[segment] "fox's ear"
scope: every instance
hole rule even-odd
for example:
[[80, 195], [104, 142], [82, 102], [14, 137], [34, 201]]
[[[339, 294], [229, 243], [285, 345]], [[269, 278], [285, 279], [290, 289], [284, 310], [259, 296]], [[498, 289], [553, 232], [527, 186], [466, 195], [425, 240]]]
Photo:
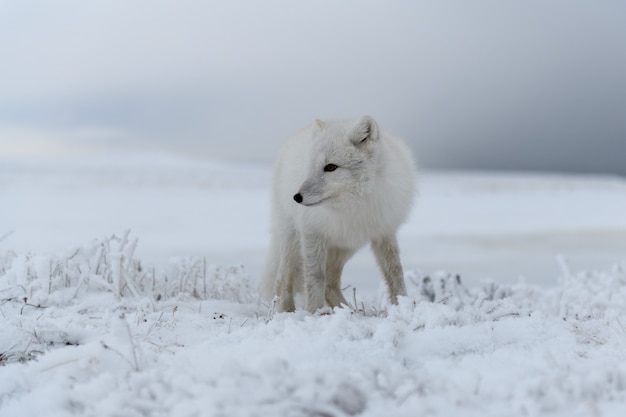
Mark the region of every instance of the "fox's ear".
[[316, 119], [315, 121], [315, 125], [320, 131], [324, 130], [325, 126], [324, 122], [319, 119]]
[[364, 116], [358, 121], [350, 134], [350, 138], [352, 142], [355, 146], [361, 146], [369, 144], [374, 142], [378, 140], [379, 135], [378, 128], [376, 121], [370, 116]]

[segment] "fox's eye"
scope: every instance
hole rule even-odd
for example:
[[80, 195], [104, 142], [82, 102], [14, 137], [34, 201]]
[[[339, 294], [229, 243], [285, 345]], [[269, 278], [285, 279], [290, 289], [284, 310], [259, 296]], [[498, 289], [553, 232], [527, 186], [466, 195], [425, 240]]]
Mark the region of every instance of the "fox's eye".
[[333, 164], [328, 164], [324, 167], [324, 171], [326, 172], [330, 172], [335, 171], [338, 167], [337, 165]]

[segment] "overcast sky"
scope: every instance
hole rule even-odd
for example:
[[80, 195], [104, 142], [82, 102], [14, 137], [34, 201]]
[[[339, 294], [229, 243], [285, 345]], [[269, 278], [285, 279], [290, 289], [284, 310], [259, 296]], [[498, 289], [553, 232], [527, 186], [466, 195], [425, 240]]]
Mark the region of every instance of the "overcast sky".
[[222, 160], [270, 161], [286, 136], [317, 118], [350, 118], [371, 113], [383, 128], [408, 140], [422, 165], [430, 168], [542, 170], [619, 173], [626, 176], [626, 1], [586, 1], [288, 1], [128, 0], [52, 1], [0, 1], [0, 154], [18, 153], [36, 146], [40, 152], [53, 152], [63, 143], [74, 148], [96, 145], [134, 146], [143, 149], [166, 148]]

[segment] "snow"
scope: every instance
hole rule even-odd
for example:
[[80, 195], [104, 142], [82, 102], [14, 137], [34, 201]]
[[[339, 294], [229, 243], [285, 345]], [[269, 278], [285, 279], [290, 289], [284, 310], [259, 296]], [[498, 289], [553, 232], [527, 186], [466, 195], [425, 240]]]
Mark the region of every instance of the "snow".
[[368, 250], [359, 253], [346, 267], [344, 293], [353, 306], [322, 315], [276, 313], [271, 302], [258, 301], [256, 288], [268, 239], [269, 167], [226, 165], [169, 156], [104, 155], [47, 159], [31, 157], [0, 158], [0, 416], [199, 416], [378, 416], [453, 415], [476, 416], [527, 415], [566, 416], [588, 415], [623, 416], [626, 403], [626, 183], [618, 178], [486, 173], [424, 173], [415, 210], [399, 236], [409, 295], [396, 306], [388, 306], [380, 275]]

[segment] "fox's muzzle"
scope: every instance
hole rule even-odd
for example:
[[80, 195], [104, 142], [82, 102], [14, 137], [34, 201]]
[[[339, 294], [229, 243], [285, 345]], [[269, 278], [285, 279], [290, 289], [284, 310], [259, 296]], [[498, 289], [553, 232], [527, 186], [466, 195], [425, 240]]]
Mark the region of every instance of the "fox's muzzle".
[[298, 203], [302, 203], [303, 199], [302, 195], [300, 193], [296, 193], [298, 194], [295, 194], [293, 198], [294, 198], [294, 200]]

